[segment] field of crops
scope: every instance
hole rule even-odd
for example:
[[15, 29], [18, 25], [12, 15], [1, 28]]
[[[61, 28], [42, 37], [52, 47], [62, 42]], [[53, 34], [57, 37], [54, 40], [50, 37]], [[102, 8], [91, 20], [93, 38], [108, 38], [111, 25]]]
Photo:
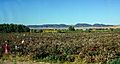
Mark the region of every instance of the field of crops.
[[[64, 63], [70, 62], [77, 63], [81, 62], [82, 64], [89, 63], [105, 63], [105, 64], [112, 61], [112, 60], [120, 58], [120, 33], [110, 33], [106, 32], [100, 33], [90, 32], [92, 33], [83, 32], [81, 33], [0, 33], [0, 46], [1, 46], [5, 43], [6, 40], [10, 47], [10, 52], [9, 54], [14, 57], [15, 56], [23, 57], [27, 57], [29, 59], [21, 59], [18, 61], [23, 61], [32, 60], [47, 62], [59, 62]], [[0, 48], [1, 57], [2, 59], [2, 53]], [[67, 63], [69, 64], [71, 63]]]

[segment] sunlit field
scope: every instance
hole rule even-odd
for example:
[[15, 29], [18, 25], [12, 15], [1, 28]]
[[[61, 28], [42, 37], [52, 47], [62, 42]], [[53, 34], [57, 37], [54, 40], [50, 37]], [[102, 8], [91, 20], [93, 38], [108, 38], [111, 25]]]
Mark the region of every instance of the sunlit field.
[[[73, 33], [69, 32], [71, 33], [0, 33], [0, 46], [5, 43], [6, 40], [8, 43], [11, 49], [10, 48], [9, 57], [8, 56], [7, 60], [10, 60], [10, 62], [14, 62], [14, 59], [16, 62], [32, 62], [40, 64], [39, 62], [54, 63], [77, 64], [77, 63], [80, 64], [97, 63], [103, 63], [107, 64], [111, 63], [120, 58], [120, 33], [118, 32], [114, 33], [110, 32], [100, 32], [102, 33], [96, 32], [81, 32]], [[6, 60], [4, 56], [4, 54], [3, 56], [0, 49], [1, 57], [1, 61], [4, 60], [4, 61]], [[120, 60], [116, 61], [117, 62]], [[27, 63], [23, 63], [25, 64]]]

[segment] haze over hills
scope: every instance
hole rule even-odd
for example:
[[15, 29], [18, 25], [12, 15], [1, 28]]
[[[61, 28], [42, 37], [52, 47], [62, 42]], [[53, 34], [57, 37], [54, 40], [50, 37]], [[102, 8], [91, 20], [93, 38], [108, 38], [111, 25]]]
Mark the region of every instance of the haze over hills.
[[[63, 28], [68, 27], [72, 25], [61, 24], [45, 24], [41, 25], [28, 25], [28, 27], [33, 28]], [[93, 24], [82, 23], [78, 23], [74, 25], [73, 24], [72, 26], [77, 27], [106, 27], [113, 26], [115, 25], [111, 25], [101, 24], [95, 24], [91, 25]]]

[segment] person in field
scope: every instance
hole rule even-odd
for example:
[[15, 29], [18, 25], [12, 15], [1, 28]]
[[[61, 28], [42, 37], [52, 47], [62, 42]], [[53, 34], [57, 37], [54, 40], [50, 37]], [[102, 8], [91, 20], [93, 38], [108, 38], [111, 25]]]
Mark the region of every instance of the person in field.
[[6, 63], [6, 60], [8, 64], [10, 64], [9, 56], [10, 54], [10, 48], [9, 43], [8, 45], [6, 41], [5, 44], [2, 45], [2, 61], [4, 62], [5, 61]]
[[3, 45], [2, 48], [2, 54], [8, 54], [10, 52], [10, 48], [8, 44], [7, 43]]
[[[12, 64], [10, 63], [11, 61], [10, 61], [10, 52], [12, 52], [12, 51], [10, 51], [10, 47], [9, 44], [7, 44], [7, 42], [5, 44], [3, 44], [3, 46], [2, 46], [2, 55], [3, 55], [3, 59], [2, 60], [3, 61], [3, 64], [6, 62], [6, 63], [8, 63], [8, 64]], [[13, 59], [14, 61], [13, 62], [14, 62], [14, 64], [16, 64], [16, 59], [15, 58]], [[17, 48], [17, 47], [15, 46]], [[14, 56], [15, 57], [15, 56]]]

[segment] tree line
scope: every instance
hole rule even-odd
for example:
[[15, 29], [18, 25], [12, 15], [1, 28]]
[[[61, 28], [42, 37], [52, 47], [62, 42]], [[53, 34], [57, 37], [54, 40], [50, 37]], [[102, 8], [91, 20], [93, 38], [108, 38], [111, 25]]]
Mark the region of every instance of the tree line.
[[20, 25], [16, 24], [0, 24], [0, 32], [4, 32], [8, 33], [13, 32], [29, 32], [30, 31], [29, 27], [28, 27], [24, 25], [18, 24]]

